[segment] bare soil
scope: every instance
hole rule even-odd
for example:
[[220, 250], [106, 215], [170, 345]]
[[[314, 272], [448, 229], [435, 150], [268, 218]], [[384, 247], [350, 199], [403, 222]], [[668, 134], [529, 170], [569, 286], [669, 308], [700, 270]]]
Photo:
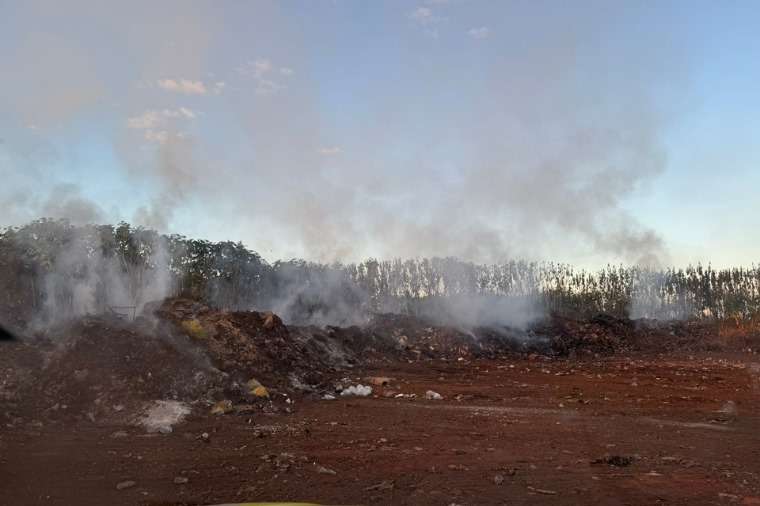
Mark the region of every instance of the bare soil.
[[[346, 376], [354, 383], [368, 384], [367, 376], [392, 377], [387, 386], [375, 386], [372, 397], [321, 400], [321, 393], [272, 393], [274, 409], [211, 415], [206, 405], [196, 405], [190, 418], [168, 434], [147, 434], [128, 419], [43, 416], [41, 411], [13, 418], [7, 412], [0, 428], [0, 503], [11, 505], [193, 505], [251, 501], [311, 501], [326, 504], [460, 505], [491, 504], [744, 504], [760, 504], [760, 359], [754, 352], [669, 352], [665, 354], [629, 353], [568, 359], [536, 355], [387, 361], [334, 372], [335, 380]], [[440, 393], [444, 400], [425, 400], [427, 389]], [[6, 357], [23, 353], [5, 346]], [[416, 394], [415, 398], [396, 398], [397, 394]]]

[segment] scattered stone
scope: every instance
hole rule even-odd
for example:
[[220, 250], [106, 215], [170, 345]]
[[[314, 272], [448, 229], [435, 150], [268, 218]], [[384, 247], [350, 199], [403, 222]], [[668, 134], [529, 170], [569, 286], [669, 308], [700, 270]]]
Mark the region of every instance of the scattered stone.
[[186, 477], [180, 476], [178, 476], [174, 478], [173, 482], [178, 485], [185, 484], [189, 482], [189, 479]]
[[326, 394], [321, 398], [324, 400], [335, 400], [336, 398], [334, 395], [330, 394]]
[[732, 416], [736, 416], [738, 413], [736, 403], [730, 400], [724, 403], [724, 404], [718, 412], [724, 414]]
[[208, 432], [204, 432], [197, 438], [207, 443], [210, 442], [210, 436]]
[[379, 386], [386, 386], [390, 384], [392, 378], [388, 377], [376, 376], [371, 376], [364, 379], [372, 385]]
[[128, 437], [128, 432], [124, 431], [117, 431], [113, 433], [112, 433], [110, 437], [113, 438], [123, 438]]
[[505, 481], [505, 477], [503, 475], [499, 474], [498, 474], [493, 477], [493, 481], [495, 485], [501, 485]]
[[372, 387], [363, 385], [354, 385], [356, 386], [351, 386], [345, 389], [341, 392], [341, 396], [356, 396], [365, 397], [371, 395], [373, 390]]
[[394, 487], [394, 482], [390, 480], [386, 480], [379, 483], [365, 488], [365, 491], [377, 491], [392, 490]]
[[337, 473], [336, 471], [321, 465], [316, 465], [316, 469], [319, 474], [336, 475]]
[[531, 486], [527, 486], [528, 490], [539, 494], [550, 495], [555, 495], [558, 493], [555, 491], [546, 489], [536, 488]]
[[129, 480], [120, 482], [116, 485], [116, 489], [118, 490], [122, 490], [130, 488], [136, 485], [135, 481], [134, 481]]
[[440, 394], [434, 391], [430, 390], [428, 390], [427, 392], [426, 390], [425, 398], [428, 400], [442, 400], [443, 398]]

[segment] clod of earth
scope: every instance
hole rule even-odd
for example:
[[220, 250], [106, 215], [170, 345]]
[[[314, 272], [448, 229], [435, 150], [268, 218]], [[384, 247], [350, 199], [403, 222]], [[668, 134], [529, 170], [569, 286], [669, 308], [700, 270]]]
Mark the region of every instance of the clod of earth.
[[372, 385], [377, 386], [385, 386], [389, 385], [393, 378], [381, 376], [371, 376], [364, 379]]
[[613, 455], [608, 455], [601, 458], [592, 461], [592, 464], [605, 464], [610, 466], [621, 467], [626, 467], [631, 465], [635, 460], [635, 456]]
[[136, 485], [136, 481], [126, 480], [128, 481], [124, 481], [117, 483], [116, 488], [118, 490], [123, 490], [129, 488], [130, 488]]

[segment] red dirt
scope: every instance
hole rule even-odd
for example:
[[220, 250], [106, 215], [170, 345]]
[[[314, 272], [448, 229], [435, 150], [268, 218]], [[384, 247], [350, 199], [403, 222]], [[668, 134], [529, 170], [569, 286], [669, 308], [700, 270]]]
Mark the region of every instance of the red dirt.
[[[84, 318], [38, 336], [0, 344], [0, 504], [121, 505], [193, 505], [260, 500], [307, 500], [328, 504], [457, 505], [495, 504], [760, 504], [760, 365], [757, 332], [734, 332], [701, 323], [634, 322], [601, 316], [585, 322], [554, 317], [531, 330], [439, 328], [406, 316], [380, 315], [365, 328], [288, 327], [270, 313], [216, 311], [187, 299], [172, 299], [155, 308], [158, 319], [128, 323], [109, 316]], [[177, 400], [192, 408], [192, 414], [169, 434], [148, 433], [134, 422], [148, 404], [157, 400]], [[370, 384], [369, 376], [391, 377], [389, 385], [375, 387], [372, 397], [321, 400], [335, 385]], [[253, 395], [247, 381], [253, 377], [267, 386], [269, 398]], [[210, 406], [224, 399], [231, 413], [212, 416]], [[444, 400], [425, 400], [427, 389], [440, 393]]]
[[[260, 500], [307, 500], [330, 504], [564, 504], [760, 504], [760, 361], [755, 353], [717, 353], [617, 356], [593, 360], [546, 359], [541, 357], [389, 363], [377, 368], [356, 368], [349, 373], [356, 383], [371, 375], [392, 376], [391, 386], [375, 388], [377, 397], [324, 400], [296, 396], [291, 413], [210, 415], [200, 409], [170, 434], [147, 434], [127, 422], [75, 420], [57, 423], [40, 420], [3, 426], [0, 435], [0, 490], [3, 504], [120, 505], [189, 505]], [[418, 394], [413, 400], [383, 397], [386, 390]], [[445, 396], [441, 401], [423, 400], [428, 388]], [[734, 401], [738, 413], [717, 413], [727, 401]], [[128, 480], [136, 482], [133, 487], [117, 491], [116, 484]], [[127, 431], [127, 437], [111, 437], [116, 431]], [[174, 484], [175, 477], [187, 478], [187, 483]], [[198, 437], [206, 431], [210, 435], [208, 443]]]

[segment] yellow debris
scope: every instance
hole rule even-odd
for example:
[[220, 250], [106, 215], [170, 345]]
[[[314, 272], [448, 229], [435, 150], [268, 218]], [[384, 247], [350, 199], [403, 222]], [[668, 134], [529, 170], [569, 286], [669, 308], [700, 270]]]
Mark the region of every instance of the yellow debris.
[[247, 384], [248, 389], [249, 393], [257, 397], [268, 398], [269, 394], [267, 388], [265, 387], [259, 382], [255, 379], [250, 379]]
[[191, 320], [186, 320], [182, 322], [182, 327], [190, 336], [194, 338], [203, 339], [207, 337], [207, 333], [200, 321], [195, 319]]
[[233, 409], [233, 403], [229, 400], [223, 400], [218, 402], [213, 406], [211, 410], [211, 414], [218, 415], [222, 415], [231, 412]]

